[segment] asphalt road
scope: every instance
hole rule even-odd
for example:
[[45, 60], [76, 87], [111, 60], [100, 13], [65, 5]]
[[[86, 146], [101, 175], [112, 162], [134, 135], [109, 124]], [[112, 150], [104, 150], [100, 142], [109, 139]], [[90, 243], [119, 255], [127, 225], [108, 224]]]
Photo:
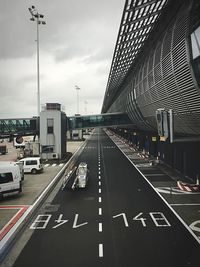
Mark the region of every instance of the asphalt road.
[[14, 264], [15, 267], [32, 266], [42, 267], [87, 266], [103, 266], [112, 267], [117, 266], [121, 267], [136, 266], [141, 267], [145, 266], [179, 267], [190, 266], [195, 267], [200, 266], [200, 246], [198, 242], [154, 190], [102, 130], [96, 130], [84, 149], [78, 161], [86, 161], [90, 169], [90, 180], [87, 190], [59, 190], [52, 202], [50, 210], [39, 214], [33, 220], [29, 226], [34, 232]]

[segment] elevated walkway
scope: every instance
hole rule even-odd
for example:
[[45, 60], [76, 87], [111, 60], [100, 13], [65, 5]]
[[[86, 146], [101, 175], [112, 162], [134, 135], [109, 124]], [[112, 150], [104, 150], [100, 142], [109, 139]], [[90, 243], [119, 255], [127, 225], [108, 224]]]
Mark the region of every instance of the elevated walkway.
[[[107, 114], [81, 116], [66, 117], [67, 130], [82, 129], [86, 128], [107, 127], [123, 125], [131, 125], [132, 123], [127, 115], [123, 113], [110, 113], [112, 114], [107, 113]], [[33, 118], [29, 118], [7, 119], [0, 119], [0, 138], [4, 138], [17, 135], [34, 135], [39, 134], [39, 117], [34, 117]]]
[[92, 115], [84, 116], [80, 116], [68, 117], [68, 128], [69, 130], [78, 129], [90, 128], [105, 127], [115, 126], [124, 125], [131, 125], [132, 123], [129, 118], [127, 114], [121, 113], [106, 113], [108, 114]]
[[38, 117], [34, 117], [36, 118], [27, 118], [9, 119], [0, 119], [0, 136], [1, 138], [17, 135], [35, 135], [39, 133], [39, 121]]

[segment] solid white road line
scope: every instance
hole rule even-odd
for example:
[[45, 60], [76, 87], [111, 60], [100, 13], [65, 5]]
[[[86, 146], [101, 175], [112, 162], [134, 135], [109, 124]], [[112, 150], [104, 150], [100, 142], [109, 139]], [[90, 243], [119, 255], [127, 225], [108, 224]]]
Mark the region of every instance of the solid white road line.
[[185, 203], [187, 204], [169, 204], [172, 206], [199, 206], [200, 204], [200, 203], [187, 203], [189, 204]]
[[151, 174], [153, 173], [149, 174], [145, 174], [145, 176], [168, 176], [165, 174], [161, 173]]

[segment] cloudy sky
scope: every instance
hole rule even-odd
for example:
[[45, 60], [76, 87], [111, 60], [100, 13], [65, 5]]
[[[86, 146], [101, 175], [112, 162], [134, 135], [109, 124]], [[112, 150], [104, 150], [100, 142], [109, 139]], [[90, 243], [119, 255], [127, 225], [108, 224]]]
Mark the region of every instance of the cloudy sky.
[[75, 84], [82, 89], [79, 92], [79, 112], [82, 114], [95, 114], [100, 113], [112, 59], [125, 0], [31, 0], [0, 0], [0, 31], [1, 35], [0, 48], [0, 118], [6, 118], [31, 117], [37, 115], [37, 76], [36, 43], [36, 23], [30, 20], [30, 14], [28, 8], [34, 5], [40, 13], [45, 15], [46, 25], [40, 25], [40, 69], [41, 105], [50, 102], [54, 102], [62, 104], [67, 115], [74, 115], [77, 111], [77, 92], [75, 89]]

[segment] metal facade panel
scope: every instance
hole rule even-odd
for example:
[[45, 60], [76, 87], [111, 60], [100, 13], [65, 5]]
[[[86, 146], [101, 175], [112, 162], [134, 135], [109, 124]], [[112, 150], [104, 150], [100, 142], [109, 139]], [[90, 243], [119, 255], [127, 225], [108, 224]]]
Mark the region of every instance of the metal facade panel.
[[113, 98], [120, 88], [120, 86], [129, 71], [132, 64], [141, 50], [145, 42], [153, 28], [158, 19], [160, 15], [162, 10], [167, 2], [167, 0], [156, 0], [152, 1], [144, 0], [126, 0], [124, 10], [118, 35], [111, 67], [107, 85], [102, 111], [105, 112], [111, 103]]
[[[134, 124], [140, 129], [144, 130], [148, 128], [148, 123], [150, 129], [155, 127], [155, 113], [157, 108], [173, 109], [175, 116], [175, 132], [178, 134], [200, 134], [200, 89], [194, 75], [192, 64], [190, 38], [190, 23], [192, 16], [192, 1], [182, 1], [182, 4], [173, 20], [166, 22], [167, 25], [164, 32], [158, 38], [154, 40], [154, 44], [150, 47], [146, 46], [149, 50], [144, 52], [144, 57], [134, 65], [126, 78], [120, 88], [121, 92], [116, 99], [111, 97], [106, 100], [104, 98], [104, 104], [107, 105], [108, 111], [114, 112], [119, 110], [122, 112], [127, 111]], [[131, 90], [133, 92], [134, 100], [126, 96]], [[140, 119], [137, 118], [136, 113], [140, 113]], [[122, 101], [124, 106], [119, 106]], [[117, 87], [111, 92], [117, 91]], [[131, 87], [127, 86], [132, 83]], [[124, 105], [128, 107], [126, 110]], [[160, 23], [166, 23], [161, 21]], [[107, 92], [109, 92], [108, 86]]]

